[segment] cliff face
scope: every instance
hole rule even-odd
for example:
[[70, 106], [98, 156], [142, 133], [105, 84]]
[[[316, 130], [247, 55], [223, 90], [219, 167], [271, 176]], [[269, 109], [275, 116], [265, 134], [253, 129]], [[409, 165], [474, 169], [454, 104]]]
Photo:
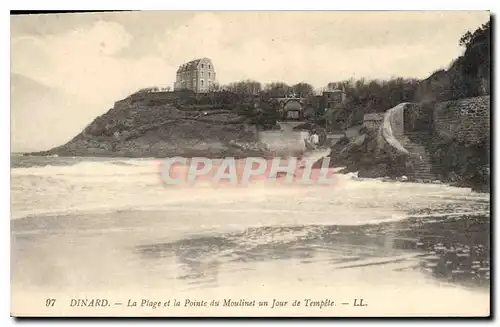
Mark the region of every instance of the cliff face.
[[473, 98], [463, 99], [441, 103], [434, 107], [434, 133], [430, 141], [426, 145], [433, 157], [435, 170], [444, 180], [459, 186], [469, 186], [482, 191], [489, 191], [490, 187], [490, 114], [490, 96], [482, 96]]
[[460, 39], [459, 44], [465, 48], [463, 55], [456, 59], [447, 70], [441, 70], [436, 72], [421, 82], [417, 91], [416, 100], [421, 101], [430, 101], [441, 102], [466, 98], [476, 97], [490, 94], [490, 80], [491, 70], [490, 66], [491, 46], [491, 27], [489, 20], [472, 33], [468, 32]]
[[135, 94], [115, 103], [115, 106], [106, 113], [98, 117], [79, 134], [66, 144], [47, 151], [35, 153], [37, 155], [87, 156], [146, 157], [197, 156], [212, 157], [254, 155], [267, 156], [268, 151], [264, 144], [259, 142], [255, 130], [247, 128], [247, 118], [217, 104], [192, 104], [192, 95], [187, 96], [170, 92], [160, 92], [145, 94]]
[[[358, 172], [358, 177], [390, 177], [395, 178], [405, 176], [416, 181], [423, 164], [429, 164], [428, 175], [434, 177], [430, 180], [420, 180], [429, 182], [435, 179], [458, 186], [469, 187], [478, 191], [490, 191], [490, 97], [486, 96], [476, 97], [439, 103], [424, 110], [418, 106], [413, 106], [414, 112], [409, 112], [417, 122], [420, 118], [419, 115], [425, 115], [427, 110], [432, 112], [431, 126], [425, 125], [425, 131], [416, 132], [412, 130], [401, 134], [399, 138], [410, 140], [404, 147], [410, 151], [406, 156], [386, 142], [381, 142], [380, 133], [376, 131], [365, 128], [361, 130], [361, 134], [350, 139], [345, 138], [333, 146], [330, 155], [332, 166], [346, 166], [345, 172]], [[421, 151], [415, 152], [416, 147], [408, 147], [407, 144], [418, 144]], [[422, 161], [422, 153], [428, 154], [428, 160]]]

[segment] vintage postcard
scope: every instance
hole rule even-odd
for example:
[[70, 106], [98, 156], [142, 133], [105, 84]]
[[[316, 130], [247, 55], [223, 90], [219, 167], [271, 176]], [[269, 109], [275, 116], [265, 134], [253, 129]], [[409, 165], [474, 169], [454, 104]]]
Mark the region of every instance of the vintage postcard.
[[491, 28], [489, 11], [376, 11], [372, 12], [326, 11], [140, 11], [11, 15], [11, 315], [17, 317], [419, 317], [488, 317], [490, 313], [490, 75]]

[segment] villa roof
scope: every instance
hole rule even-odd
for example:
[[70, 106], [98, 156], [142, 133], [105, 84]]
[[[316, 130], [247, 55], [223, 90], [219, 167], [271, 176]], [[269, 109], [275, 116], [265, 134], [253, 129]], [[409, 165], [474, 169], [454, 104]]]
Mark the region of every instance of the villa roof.
[[180, 65], [177, 71], [178, 72], [189, 71], [194, 69], [198, 67], [199, 63], [204, 59], [209, 59], [207, 58], [199, 58]]

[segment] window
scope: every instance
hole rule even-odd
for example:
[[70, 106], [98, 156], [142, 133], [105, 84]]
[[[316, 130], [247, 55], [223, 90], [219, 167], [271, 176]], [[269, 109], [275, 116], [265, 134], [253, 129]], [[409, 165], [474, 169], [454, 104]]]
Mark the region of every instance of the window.
[[204, 64], [201, 64], [201, 68], [203, 69], [204, 68]]
[[211, 78], [211, 74], [212, 73], [208, 72], [208, 77]]
[[201, 71], [201, 77], [204, 77], [204, 71]]
[[209, 69], [211, 69], [211, 65], [209, 63], [208, 68]]
[[204, 80], [200, 80], [201, 82], [201, 86], [203, 89], [204, 85]]

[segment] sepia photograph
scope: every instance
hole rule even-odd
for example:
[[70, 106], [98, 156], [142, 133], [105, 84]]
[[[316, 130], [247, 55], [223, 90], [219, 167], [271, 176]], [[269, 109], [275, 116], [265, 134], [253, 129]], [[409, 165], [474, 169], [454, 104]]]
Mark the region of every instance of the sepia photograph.
[[491, 270], [490, 190], [491, 172], [491, 12], [479, 11], [154, 11], [10, 13], [10, 313], [12, 317], [477, 317], [490, 317]]

